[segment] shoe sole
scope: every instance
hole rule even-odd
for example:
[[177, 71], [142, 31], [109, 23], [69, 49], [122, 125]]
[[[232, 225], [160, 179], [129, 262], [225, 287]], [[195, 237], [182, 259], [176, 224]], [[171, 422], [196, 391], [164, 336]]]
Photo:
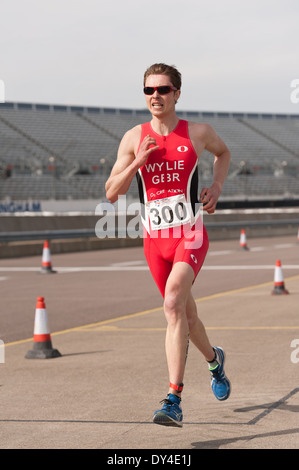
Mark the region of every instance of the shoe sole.
[[153, 419], [153, 423], [160, 425], [167, 426], [178, 427], [182, 428], [183, 427], [183, 423], [181, 422], [179, 422], [168, 416], [163, 414], [156, 414]]

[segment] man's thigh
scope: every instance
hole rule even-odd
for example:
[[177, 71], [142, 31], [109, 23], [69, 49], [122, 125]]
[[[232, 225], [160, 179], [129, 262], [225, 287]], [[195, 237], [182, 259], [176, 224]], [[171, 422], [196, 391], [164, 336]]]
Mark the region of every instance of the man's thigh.
[[192, 285], [194, 278], [194, 272], [192, 268], [188, 263], [184, 262], [176, 262], [173, 266], [166, 283], [165, 291], [165, 295], [170, 294], [178, 296], [186, 301], [189, 297]]

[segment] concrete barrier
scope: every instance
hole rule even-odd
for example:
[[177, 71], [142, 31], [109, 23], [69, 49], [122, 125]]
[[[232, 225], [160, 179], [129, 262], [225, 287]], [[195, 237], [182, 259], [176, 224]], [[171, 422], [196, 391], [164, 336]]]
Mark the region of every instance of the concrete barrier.
[[[61, 253], [108, 249], [120, 247], [142, 246], [142, 238], [107, 238], [101, 239], [96, 237], [95, 228], [100, 216], [83, 214], [77, 215], [68, 215], [16, 214], [0, 216], [0, 258], [41, 255], [45, 238], [51, 240], [51, 253]], [[293, 235], [297, 237], [299, 222], [299, 208], [283, 208], [279, 209], [268, 209], [220, 210], [212, 215], [204, 215], [204, 223], [207, 229], [210, 240], [217, 240], [234, 239], [239, 240], [241, 228], [245, 228], [248, 238]], [[127, 221], [132, 217], [127, 216]], [[22, 238], [30, 238], [23, 241]]]

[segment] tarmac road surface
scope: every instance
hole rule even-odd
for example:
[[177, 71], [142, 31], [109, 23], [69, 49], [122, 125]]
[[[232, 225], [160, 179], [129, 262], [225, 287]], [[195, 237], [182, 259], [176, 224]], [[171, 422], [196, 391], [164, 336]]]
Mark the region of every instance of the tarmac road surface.
[[[248, 251], [240, 249], [238, 240], [212, 241], [204, 266], [192, 289], [197, 303], [199, 315], [204, 323], [213, 344], [222, 346], [227, 354], [226, 371], [232, 383], [232, 395], [226, 402], [217, 402], [210, 389], [210, 378], [206, 363], [191, 344], [189, 352], [183, 397], [184, 425], [182, 429], [158, 427], [152, 423], [152, 415], [167, 392], [167, 371], [164, 347], [166, 324], [162, 308], [162, 300], [148, 270], [141, 248], [133, 248], [58, 255], [52, 256], [52, 264], [57, 274], [40, 275], [41, 258], [37, 257], [0, 260], [0, 279], [1, 339], [4, 343], [4, 358], [0, 365], [1, 417], [1, 449], [138, 449], [295, 449], [299, 447], [299, 246], [295, 237], [248, 239]], [[32, 345], [36, 300], [38, 296], [44, 296], [53, 346], [61, 352], [61, 357], [48, 360], [28, 360], [25, 355]], [[281, 259], [285, 285], [290, 295], [272, 296], [276, 259]]]

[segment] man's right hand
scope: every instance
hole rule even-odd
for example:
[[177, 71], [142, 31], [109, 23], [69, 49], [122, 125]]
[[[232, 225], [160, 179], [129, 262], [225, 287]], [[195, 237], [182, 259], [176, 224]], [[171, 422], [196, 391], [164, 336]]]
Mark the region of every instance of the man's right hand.
[[156, 146], [156, 140], [148, 134], [143, 140], [141, 143], [138, 153], [136, 157], [136, 162], [138, 162], [139, 167], [143, 166], [146, 162], [150, 154], [154, 151], [160, 148], [157, 144]]

